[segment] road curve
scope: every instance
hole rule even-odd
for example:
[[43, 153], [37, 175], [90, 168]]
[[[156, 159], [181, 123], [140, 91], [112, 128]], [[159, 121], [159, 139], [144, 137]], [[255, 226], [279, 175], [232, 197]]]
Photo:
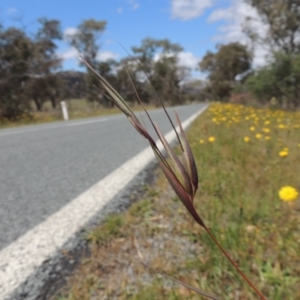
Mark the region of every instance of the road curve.
[[[123, 163], [137, 154], [148, 146], [147, 141], [139, 136], [123, 114], [68, 122], [9, 129], [0, 131], [0, 250], [57, 211], [74, 198], [110, 173]], [[184, 106], [168, 109], [172, 117], [174, 108], [178, 112], [182, 122], [202, 107], [202, 103], [196, 105]], [[171, 128], [162, 110], [158, 109], [151, 112], [152, 117], [159, 125], [164, 133], [168, 132]]]
[[[126, 187], [153, 158], [153, 154], [145, 139], [142, 139], [121, 115], [37, 126], [0, 131], [0, 206], [2, 250], [0, 248], [0, 297], [4, 299], [36, 299], [39, 288], [48, 277], [51, 266], [43, 264], [50, 259], [54, 265], [60, 248], [66, 247], [68, 241], [95, 216], [105, 214], [104, 203], [109, 204], [114, 211], [118, 208], [110, 201]], [[199, 104], [175, 108], [183, 122], [184, 128], [205, 109], [204, 105]], [[151, 112], [153, 118], [160, 126], [164, 133], [169, 132], [166, 137], [170, 142], [176, 138], [161, 109]], [[67, 246], [74, 247], [74, 241]]]

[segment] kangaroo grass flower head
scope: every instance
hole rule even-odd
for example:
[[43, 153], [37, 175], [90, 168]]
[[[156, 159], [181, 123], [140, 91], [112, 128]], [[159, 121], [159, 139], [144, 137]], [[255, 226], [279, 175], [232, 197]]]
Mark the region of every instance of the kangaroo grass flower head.
[[286, 202], [288, 202], [293, 201], [297, 199], [299, 194], [297, 190], [294, 188], [290, 186], [283, 186], [279, 191], [279, 195], [280, 199]]
[[[175, 115], [179, 130], [179, 134], [162, 102], [159, 100], [176, 134], [181, 150], [182, 154], [181, 158], [176, 155], [175, 152], [167, 141], [157, 125], [152, 120], [139, 97], [133, 84], [130, 76], [128, 72], [127, 73], [137, 97], [166, 151], [169, 160], [164, 156], [162, 152], [143, 124], [142, 125], [136, 116], [122, 97], [109, 83], [104, 77], [99, 74], [83, 59], [81, 59], [86, 66], [97, 76], [102, 86], [107, 93], [109, 98], [126, 116], [135, 129], [145, 138], [147, 139], [157, 159], [158, 163], [167, 179], [175, 192], [181, 201], [193, 218], [207, 233], [222, 252], [244, 279], [261, 298], [265, 300], [265, 298], [261, 293], [251, 282], [234, 261], [230, 257], [213, 235], [203, 221], [196, 210], [193, 202], [198, 186], [198, 175], [196, 163], [179, 118], [175, 111]], [[196, 291], [212, 299], [219, 299], [214, 296], [206, 294], [199, 290]], [[208, 138], [209, 142], [214, 142], [216, 138], [212, 136]], [[196, 290], [189, 286], [190, 289]]]
[[[109, 99], [125, 114], [132, 125], [143, 137], [147, 139], [154, 153], [161, 168], [170, 184], [177, 195], [197, 223], [203, 227], [205, 226], [202, 220], [196, 211], [193, 202], [198, 186], [198, 174], [195, 160], [178, 116], [175, 111], [175, 115], [180, 133], [178, 133], [173, 123], [162, 102], [161, 103], [166, 114], [176, 134], [182, 153], [181, 160], [175, 153], [175, 152], [166, 140], [157, 124], [153, 123], [151, 118], [144, 106], [137, 93], [135, 93], [146, 114], [151, 124], [156, 132], [166, 151], [169, 158], [168, 161], [156, 144], [155, 140], [151, 136], [147, 130], [140, 122], [121, 95], [116, 91], [104, 77], [99, 74], [83, 59], [81, 59], [99, 79], [100, 83], [109, 95]], [[134, 85], [133, 88], [136, 92]], [[129, 73], [128, 74], [131, 81]]]

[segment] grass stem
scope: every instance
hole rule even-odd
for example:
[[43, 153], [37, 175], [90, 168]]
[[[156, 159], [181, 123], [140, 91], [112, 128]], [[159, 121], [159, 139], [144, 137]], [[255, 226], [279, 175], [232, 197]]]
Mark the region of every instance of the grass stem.
[[266, 299], [262, 294], [248, 278], [242, 271], [238, 266], [231, 258], [228, 254], [224, 249], [213, 235], [209, 229], [204, 225], [204, 228], [209, 235], [210, 237], [222, 252], [243, 278], [259, 296], [261, 299], [266, 300]]

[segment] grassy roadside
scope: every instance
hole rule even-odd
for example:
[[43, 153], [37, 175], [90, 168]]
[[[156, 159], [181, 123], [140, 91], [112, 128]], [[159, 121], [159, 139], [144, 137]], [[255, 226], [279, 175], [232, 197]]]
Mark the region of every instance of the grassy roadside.
[[[46, 102], [41, 112], [37, 111], [32, 112], [31, 116], [25, 115], [14, 121], [10, 121], [5, 119], [0, 119], [0, 129], [9, 128], [28, 125], [33, 125], [54, 122], [63, 120], [62, 114], [59, 104], [57, 109], [51, 109], [50, 103]], [[104, 107], [90, 104], [84, 99], [72, 99], [67, 102], [68, 111], [70, 120], [108, 115], [116, 114], [120, 113], [119, 109], [115, 107], [109, 108]], [[140, 105], [134, 104], [136, 105], [132, 105], [132, 111], [143, 111]], [[145, 105], [148, 110], [158, 108], [153, 105]]]
[[[262, 110], [235, 105], [216, 104], [195, 121], [187, 133], [197, 162], [200, 180], [200, 189], [195, 199], [196, 206], [202, 218], [232, 257], [268, 299], [300, 299], [299, 287], [300, 283], [300, 200], [286, 202], [281, 200], [278, 193], [283, 186], [291, 186], [300, 191], [300, 113]], [[57, 299], [205, 299], [150, 272], [139, 264], [136, 259], [144, 261], [153, 267], [203, 290], [218, 295], [223, 299], [257, 299], [250, 288], [245, 284], [214, 245], [203, 230], [193, 222], [181, 203], [171, 189], [158, 169], [155, 185], [149, 186], [144, 197], [124, 213], [110, 216], [99, 228], [88, 234], [92, 250], [92, 256], [85, 260], [69, 280], [68, 287], [54, 298]]]

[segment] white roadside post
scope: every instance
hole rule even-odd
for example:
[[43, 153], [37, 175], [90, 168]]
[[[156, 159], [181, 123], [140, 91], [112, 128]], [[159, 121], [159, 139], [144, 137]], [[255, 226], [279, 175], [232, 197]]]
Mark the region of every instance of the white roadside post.
[[67, 108], [66, 103], [65, 101], [61, 101], [60, 103], [61, 105], [63, 116], [63, 117], [65, 121], [69, 119], [68, 112]]

